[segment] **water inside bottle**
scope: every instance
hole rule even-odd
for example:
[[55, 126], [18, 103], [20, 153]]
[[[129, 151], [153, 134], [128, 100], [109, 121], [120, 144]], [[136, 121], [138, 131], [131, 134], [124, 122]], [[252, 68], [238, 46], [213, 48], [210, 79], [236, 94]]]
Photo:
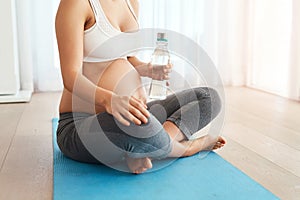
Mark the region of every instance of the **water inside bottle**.
[[[167, 89], [166, 80], [152, 80], [151, 84], [150, 89], [149, 97], [152, 99], [165, 99], [167, 95]], [[154, 68], [158, 67], [160, 68], [163, 66], [168, 64], [169, 60], [169, 54], [167, 50], [156, 48], [156, 49], [153, 54], [152, 57], [151, 63], [153, 67], [153, 71], [157, 70]]]

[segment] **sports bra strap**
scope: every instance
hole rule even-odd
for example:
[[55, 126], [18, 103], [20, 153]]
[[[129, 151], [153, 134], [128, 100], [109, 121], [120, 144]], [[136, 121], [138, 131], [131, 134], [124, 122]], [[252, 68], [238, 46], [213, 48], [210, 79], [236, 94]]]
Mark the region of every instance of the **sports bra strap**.
[[132, 14], [137, 22], [138, 22], [137, 16], [130, 2], [130, 0], [126, 0], [126, 2]]
[[101, 11], [99, 5], [100, 7], [100, 3], [99, 0], [89, 0], [90, 3], [92, 8], [93, 12], [94, 13], [96, 22], [98, 21], [100, 14]]
[[[99, 0], [89, 0], [90, 3], [95, 16], [96, 23], [99, 24], [103, 25], [103, 27], [105, 23], [106, 24], [105, 27], [105, 31], [107, 27], [113, 27], [109, 22], [102, 8]], [[130, 0], [125, 0], [131, 12], [137, 23], [138, 24], [139, 24], [138, 21], [137, 16], [132, 6], [131, 5]]]

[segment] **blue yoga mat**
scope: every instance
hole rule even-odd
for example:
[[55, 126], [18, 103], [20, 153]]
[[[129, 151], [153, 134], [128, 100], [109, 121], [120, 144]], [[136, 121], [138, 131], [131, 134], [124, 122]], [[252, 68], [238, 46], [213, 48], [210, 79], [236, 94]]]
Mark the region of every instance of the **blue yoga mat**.
[[152, 200], [161, 199], [180, 200], [184, 199], [191, 200], [198, 200], [202, 199], [206, 200], [217, 199], [227, 200], [258, 199], [268, 200], [279, 199], [259, 184], [213, 152], [209, 153], [204, 159], [200, 159], [196, 156], [178, 159], [169, 166], [160, 170], [140, 175], [135, 175], [117, 171], [102, 165], [87, 164], [74, 161], [63, 156], [58, 147], [56, 141], [56, 132], [58, 120], [53, 118], [53, 135], [54, 161], [53, 200], [74, 200], [113, 199], [120, 200], [124, 199], [133, 200]]

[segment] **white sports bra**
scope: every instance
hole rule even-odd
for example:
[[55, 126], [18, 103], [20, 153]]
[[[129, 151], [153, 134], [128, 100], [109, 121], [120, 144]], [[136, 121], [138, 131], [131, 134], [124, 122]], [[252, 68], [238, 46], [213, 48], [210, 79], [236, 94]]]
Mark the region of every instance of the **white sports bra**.
[[[96, 23], [90, 28], [84, 31], [84, 53], [83, 62], [104, 62], [114, 60], [120, 58], [125, 58], [126, 60], [126, 57], [119, 57], [107, 56], [108, 52], [109, 54], [109, 48], [107, 51], [104, 55], [100, 55], [100, 53], [95, 54], [93, 51], [94, 50], [109, 39], [122, 33], [122, 32], [114, 27], [113, 26], [109, 21], [105, 14], [99, 1], [100, 0], [89, 0], [90, 3], [95, 16], [95, 19]], [[136, 20], [137, 22], [137, 17], [130, 3], [130, 0], [126, 0], [126, 2], [131, 12]], [[90, 56], [92, 52], [93, 52], [93, 56]]]

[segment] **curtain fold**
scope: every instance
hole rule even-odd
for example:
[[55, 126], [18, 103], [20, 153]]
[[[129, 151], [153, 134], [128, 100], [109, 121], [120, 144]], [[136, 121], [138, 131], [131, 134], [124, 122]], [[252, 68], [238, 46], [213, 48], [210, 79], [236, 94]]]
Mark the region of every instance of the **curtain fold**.
[[293, 19], [292, 24], [291, 43], [291, 47], [290, 53], [291, 51], [290, 58], [289, 73], [288, 92], [288, 96], [292, 98], [292, 99], [296, 99], [300, 100], [300, 58], [299, 54], [300, 50], [300, 19], [300, 1], [298, 0], [293, 0], [293, 8], [292, 17]]
[[16, 15], [17, 27], [18, 49], [20, 77], [20, 89], [23, 90], [27, 90], [33, 92], [34, 88], [33, 75], [33, 58], [32, 51], [33, 53], [32, 44], [32, 29], [33, 27], [31, 21], [31, 17], [30, 19], [31, 14], [30, 10], [31, 6], [29, 0], [20, 0], [15, 2], [16, 4], [16, 9], [17, 17]]
[[293, 15], [293, 4], [291, 0], [254, 0], [254, 21], [252, 29], [253, 38], [252, 39], [252, 52], [251, 79], [250, 86], [287, 97], [293, 97], [288, 95], [289, 85], [289, 73], [291, 72], [290, 65], [292, 39], [291, 41], [293, 25], [292, 27]]

